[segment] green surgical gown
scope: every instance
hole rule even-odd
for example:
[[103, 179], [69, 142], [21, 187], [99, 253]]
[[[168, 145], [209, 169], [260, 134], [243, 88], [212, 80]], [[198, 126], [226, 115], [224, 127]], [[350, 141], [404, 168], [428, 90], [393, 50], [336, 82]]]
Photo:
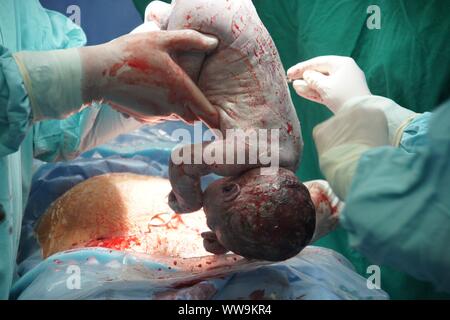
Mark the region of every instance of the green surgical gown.
[[416, 278], [431, 282], [436, 289], [450, 293], [450, 211], [450, 100], [431, 115], [427, 114], [419, 116], [406, 130], [400, 148], [387, 147], [377, 148], [365, 153], [359, 162], [341, 219], [341, 224], [348, 232], [350, 245], [358, 250], [375, 263], [391, 266], [399, 270], [403, 270]]

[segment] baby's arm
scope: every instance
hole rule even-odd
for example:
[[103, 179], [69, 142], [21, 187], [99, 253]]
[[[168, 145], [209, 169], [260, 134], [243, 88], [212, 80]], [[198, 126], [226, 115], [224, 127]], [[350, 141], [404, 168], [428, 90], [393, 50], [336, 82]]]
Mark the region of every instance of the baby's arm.
[[[249, 164], [235, 164], [234, 158], [232, 163], [226, 164], [226, 147], [231, 149], [232, 154], [236, 155], [238, 150], [235, 145], [228, 140], [219, 140], [212, 142], [206, 142], [194, 145], [187, 145], [173, 151], [169, 166], [169, 177], [173, 189], [169, 197], [169, 204], [172, 209], [178, 213], [188, 213], [197, 211], [203, 206], [201, 185], [200, 182], [201, 177], [213, 173], [222, 176], [239, 176], [244, 172], [261, 166], [261, 163]], [[249, 153], [249, 146], [246, 144], [243, 151], [247, 160]], [[183, 158], [184, 162], [176, 161], [175, 157]], [[196, 160], [195, 154], [199, 155]]]
[[279, 148], [278, 144], [272, 144], [268, 139], [267, 146], [260, 144], [259, 138], [255, 140], [250, 139], [244, 142], [240, 142], [235, 138], [228, 137], [223, 140], [219, 140], [212, 142], [206, 142], [194, 145], [187, 145], [173, 151], [169, 166], [169, 177], [173, 190], [169, 197], [169, 203], [172, 209], [179, 213], [187, 213], [199, 210], [203, 205], [200, 181], [201, 177], [213, 173], [221, 176], [228, 177], [239, 176], [250, 169], [263, 168], [267, 171], [260, 172], [263, 174], [270, 174], [272, 169], [285, 168], [295, 172], [297, 161], [296, 155], [283, 148]]

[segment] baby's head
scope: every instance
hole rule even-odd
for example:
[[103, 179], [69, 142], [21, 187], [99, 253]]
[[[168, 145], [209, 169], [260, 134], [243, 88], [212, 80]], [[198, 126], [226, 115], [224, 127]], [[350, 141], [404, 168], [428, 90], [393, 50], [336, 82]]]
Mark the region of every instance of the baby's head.
[[253, 169], [238, 177], [220, 179], [209, 186], [204, 195], [204, 210], [206, 214], [208, 226], [213, 232], [205, 236], [204, 244], [207, 250], [218, 254], [222, 248], [223, 252], [231, 251], [247, 258], [275, 261], [280, 261], [288, 259], [299, 253], [311, 241], [315, 228], [315, 209], [308, 190], [296, 177], [291, 171], [284, 169], [279, 169], [277, 174], [271, 175], [261, 175], [261, 169]]

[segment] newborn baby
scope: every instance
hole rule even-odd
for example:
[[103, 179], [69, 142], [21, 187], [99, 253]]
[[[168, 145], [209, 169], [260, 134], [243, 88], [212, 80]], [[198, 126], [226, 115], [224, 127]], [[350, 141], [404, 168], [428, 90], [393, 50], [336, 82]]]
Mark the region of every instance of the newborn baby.
[[260, 175], [258, 170], [251, 170], [238, 177], [226, 178], [217, 181], [210, 185], [205, 192], [204, 209], [207, 219], [208, 226], [213, 232], [202, 233], [205, 249], [213, 253], [222, 254], [230, 250], [244, 257], [272, 261], [283, 261], [296, 255], [311, 242], [315, 229], [315, 208], [307, 188], [289, 170], [280, 169], [276, 175]]
[[[218, 242], [211, 233], [205, 235], [208, 249], [215, 252], [231, 250], [247, 257], [271, 260], [284, 260], [298, 253], [309, 241], [314, 231], [314, 210], [306, 188], [298, 181], [293, 173], [298, 167], [303, 145], [299, 123], [288, 89], [285, 72], [273, 40], [259, 18], [251, 0], [176, 0], [170, 5], [154, 2], [147, 11], [146, 16], [158, 23], [163, 30], [193, 29], [219, 38], [219, 48], [209, 56], [198, 54], [184, 54], [175, 58], [196, 82], [209, 101], [219, 110], [220, 134], [216, 140], [195, 146], [188, 145], [174, 151], [170, 167], [170, 179], [173, 190], [169, 197], [169, 204], [176, 212], [185, 213], [197, 211], [204, 205], [208, 215], [209, 225], [216, 234]], [[200, 185], [200, 177], [210, 173], [232, 178], [218, 182], [203, 195]], [[269, 165], [262, 159], [273, 158], [278, 154], [278, 166], [293, 171], [281, 170], [273, 172], [273, 176], [261, 176], [260, 168]], [[234, 180], [242, 193], [238, 198], [227, 200], [227, 192], [218, 187]], [[237, 142], [231, 134], [231, 129], [240, 129], [243, 137], [256, 133], [255, 140]], [[235, 155], [243, 157], [247, 162], [237, 164]], [[257, 196], [259, 191], [263, 195], [267, 206], [261, 206], [262, 198]], [[253, 162], [249, 161], [253, 146], [256, 158]], [[225, 215], [233, 210], [234, 218], [226, 219]], [[211, 162], [205, 158], [205, 152], [215, 159]], [[174, 156], [179, 156], [184, 161], [175, 163]], [[260, 146], [263, 139], [268, 144], [266, 149]], [[235, 162], [228, 162], [231, 152]], [[273, 130], [277, 131], [278, 137], [271, 136]], [[261, 135], [259, 130], [265, 130], [267, 136]]]

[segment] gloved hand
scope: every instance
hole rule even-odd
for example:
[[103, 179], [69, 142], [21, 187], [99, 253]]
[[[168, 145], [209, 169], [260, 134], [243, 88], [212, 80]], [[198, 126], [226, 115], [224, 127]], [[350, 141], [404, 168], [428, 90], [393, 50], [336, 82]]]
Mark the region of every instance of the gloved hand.
[[304, 182], [309, 191], [316, 210], [316, 226], [313, 238], [310, 243], [313, 243], [334, 230], [338, 226], [340, 213], [344, 207], [344, 203], [338, 198], [331, 188], [328, 182], [324, 180], [313, 180], [315, 181]]
[[384, 112], [388, 121], [389, 133], [389, 141], [392, 146], [398, 146], [405, 128], [414, 118], [417, 114], [410, 110], [403, 108], [390, 99], [371, 95], [363, 72], [352, 58], [336, 56], [322, 56], [301, 63], [289, 69], [287, 74], [289, 79], [295, 80], [293, 84], [294, 88], [299, 95], [305, 98], [326, 105], [334, 114], [350, 106], [359, 105], [369, 106], [379, 109]]
[[299, 95], [307, 99], [326, 105], [333, 113], [337, 113], [342, 106], [348, 101], [354, 97], [371, 95], [363, 72], [352, 58], [336, 56], [322, 56], [298, 64], [288, 70], [287, 75], [290, 80], [295, 80], [293, 83], [294, 88]]
[[79, 111], [81, 106], [95, 101], [104, 100], [119, 111], [130, 115], [141, 121], [151, 121], [156, 118], [168, 117], [174, 114], [189, 122], [199, 119], [214, 127], [218, 127], [218, 113], [186, 73], [172, 60], [171, 54], [188, 51], [201, 52], [208, 52], [215, 49], [218, 43], [217, 39], [189, 30], [181, 31], [159, 31], [124, 36], [104, 45], [74, 49], [45, 52], [22, 52], [15, 55], [16, 61], [23, 76], [33, 111], [34, 121], [52, 118], [62, 118]]
[[354, 97], [345, 103], [341, 110], [344, 110], [355, 106], [359, 107], [363, 106], [377, 109], [381, 111], [385, 114], [388, 124], [388, 132], [389, 144], [392, 146], [398, 147], [401, 141], [405, 129], [418, 114], [408, 109], [402, 107], [390, 99], [383, 97], [370, 95], [372, 96], [366, 96]]
[[389, 144], [388, 133], [388, 123], [385, 115], [380, 109], [356, 105], [346, 108], [327, 121], [315, 127], [313, 133], [314, 138], [319, 156], [320, 167], [327, 180], [336, 194], [341, 200], [345, 201], [346, 195], [349, 189], [359, 160], [363, 153], [373, 148]]

